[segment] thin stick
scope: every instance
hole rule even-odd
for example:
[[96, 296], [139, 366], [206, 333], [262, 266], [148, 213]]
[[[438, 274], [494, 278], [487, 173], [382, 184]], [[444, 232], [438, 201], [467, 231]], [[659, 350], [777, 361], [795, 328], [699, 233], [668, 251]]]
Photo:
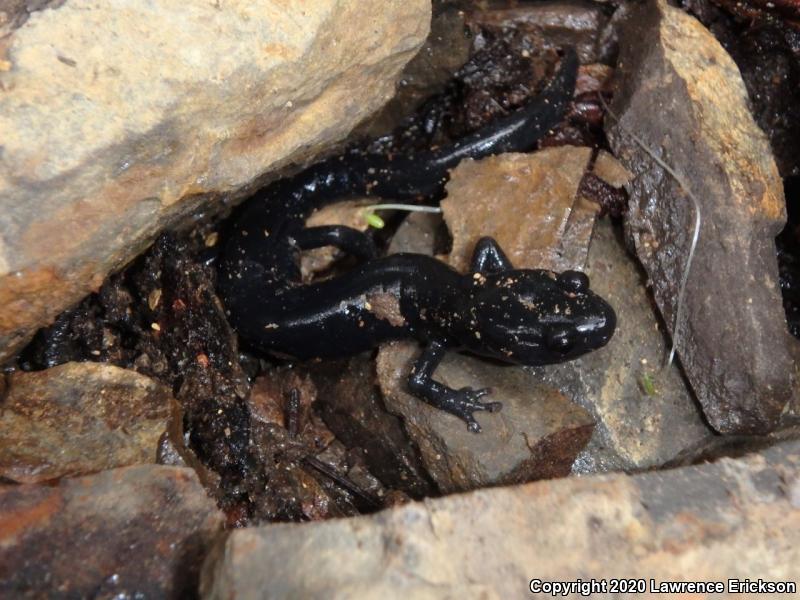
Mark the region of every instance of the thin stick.
[[341, 475], [330, 466], [313, 456], [305, 456], [303, 462], [329, 478], [344, 489], [376, 508], [380, 507], [381, 503], [377, 498], [368, 492], [362, 489], [348, 478]]
[[364, 210], [369, 212], [377, 210], [403, 210], [413, 212], [440, 213], [443, 211], [440, 207], [408, 204], [390, 204], [376, 204], [365, 207]]
[[699, 201], [681, 176], [655, 153], [644, 141], [622, 124], [620, 120], [607, 104], [603, 96], [599, 94], [600, 101], [606, 111], [618, 125], [621, 131], [630, 137], [660, 166], [675, 179], [692, 201], [695, 214], [695, 222], [693, 235], [678, 294], [675, 318], [673, 325], [672, 346], [667, 360], [664, 366], [668, 367], [672, 362], [676, 351], [678, 340], [678, 327], [682, 319], [684, 308], [684, 294], [699, 238], [702, 220]]

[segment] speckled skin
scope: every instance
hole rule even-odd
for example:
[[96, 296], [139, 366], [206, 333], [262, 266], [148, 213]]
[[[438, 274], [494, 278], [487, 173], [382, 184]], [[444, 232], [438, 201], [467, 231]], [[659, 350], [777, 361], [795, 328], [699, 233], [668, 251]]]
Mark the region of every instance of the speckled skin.
[[[570, 50], [549, 87], [532, 104], [449, 147], [410, 158], [389, 158], [352, 154], [324, 161], [292, 178], [278, 182], [248, 203], [234, 224], [220, 259], [219, 289], [234, 326], [247, 345], [264, 352], [301, 359], [350, 355], [368, 350], [385, 341], [412, 337], [427, 345], [409, 377], [409, 389], [424, 400], [465, 420], [472, 431], [481, 430], [472, 413], [477, 410], [499, 410], [500, 404], [478, 401], [489, 390], [451, 389], [433, 380], [433, 373], [447, 349], [459, 349], [512, 363], [538, 365], [570, 360], [607, 343], [615, 328], [615, 314], [609, 305], [589, 290], [588, 277], [576, 272], [555, 273], [539, 270], [515, 270], [493, 239], [485, 238], [476, 246], [470, 274], [462, 275], [430, 256], [404, 253], [377, 259], [369, 236], [341, 225], [304, 229], [304, 220], [312, 209], [342, 195], [370, 193], [402, 200], [436, 196], [448, 178], [448, 170], [465, 157], [477, 158], [501, 152], [527, 150], [562, 117], [573, 91], [578, 60]], [[296, 256], [300, 250], [332, 244], [364, 260], [357, 268], [332, 279], [308, 285], [301, 284]]]

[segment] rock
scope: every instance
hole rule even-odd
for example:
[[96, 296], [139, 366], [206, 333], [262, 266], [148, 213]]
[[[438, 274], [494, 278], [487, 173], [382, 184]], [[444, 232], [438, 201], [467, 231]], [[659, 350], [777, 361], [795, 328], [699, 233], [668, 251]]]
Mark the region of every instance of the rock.
[[[259, 597], [268, 588], [271, 598], [326, 597], [438, 598], [445, 591], [455, 597], [512, 598], [526, 594], [532, 581], [608, 580], [611, 575], [644, 579], [647, 591], [653, 578], [656, 586], [668, 581], [721, 581], [730, 586], [728, 578], [787, 582], [796, 587], [800, 574], [800, 500], [800, 442], [794, 441], [768, 450], [762, 455], [680, 469], [636, 475], [593, 476], [532, 483], [517, 487], [484, 490], [417, 503], [371, 516], [313, 524], [276, 525], [232, 531], [214, 547], [203, 568], [200, 593], [207, 599]], [[303, 569], [286, 569], [287, 564], [303, 565]]]
[[595, 62], [601, 58], [598, 48], [598, 38], [607, 20], [602, 7], [595, 3], [578, 0], [548, 0], [540, 2], [507, 8], [486, 9], [485, 5], [469, 14], [469, 22], [475, 26], [490, 27], [516, 30], [531, 40], [527, 43], [536, 47], [557, 49], [570, 46], [575, 48], [582, 63]]
[[149, 465], [115, 469], [87, 477], [63, 480], [55, 487], [39, 485], [0, 486], [0, 595], [7, 597], [146, 597], [182, 598], [195, 594], [200, 564], [211, 540], [222, 528], [222, 516], [199, 483], [193, 470]]
[[401, 490], [415, 499], [432, 495], [434, 491], [417, 452], [408, 439], [398, 418], [387, 412], [380, 394], [372, 360], [363, 354], [344, 361], [313, 366], [313, 376], [319, 392], [318, 404], [321, 416], [340, 441], [357, 450], [370, 470], [385, 486]]
[[[737, 64], [748, 91], [754, 117], [769, 138], [781, 176], [787, 178], [800, 175], [800, 34], [798, 21], [785, 20], [769, 12], [791, 10], [798, 14], [800, 5], [793, 0], [743, 2], [727, 0], [694, 0], [686, 7], [709, 28]], [[716, 6], [724, 6], [724, 11]], [[737, 16], [725, 13], [732, 12]]]
[[26, 341], [33, 331], [100, 284], [108, 272], [119, 268], [144, 249], [160, 229], [172, 227], [191, 213], [221, 210], [220, 197], [238, 199], [291, 163], [304, 163], [340, 139], [392, 96], [396, 76], [422, 43], [428, 31], [430, 3], [425, 0], [331, 0], [289, 5], [279, 0], [216, 2], [131, 2], [122, 7], [83, 0], [73, 0], [18, 18], [25, 9], [13, 10], [14, 28], [0, 45], [0, 216], [0, 302], [5, 308], [0, 323], [0, 358], [8, 357]]
[[567, 475], [576, 456], [588, 441], [593, 429], [593, 421], [585, 410], [574, 404], [557, 391], [520, 368], [493, 364], [481, 359], [450, 352], [437, 369], [435, 379], [455, 389], [467, 386], [475, 388], [489, 387], [492, 391], [489, 400], [503, 403], [503, 409], [496, 413], [475, 413], [483, 431], [479, 435], [469, 431], [463, 421], [412, 396], [406, 390], [406, 381], [419, 352], [418, 346], [410, 341], [382, 345], [377, 361], [378, 378], [387, 408], [403, 418], [406, 431], [418, 447], [426, 470], [444, 493]]
[[442, 218], [440, 214], [432, 213], [412, 212], [402, 222], [393, 236], [388, 249], [388, 254], [408, 252], [427, 254], [434, 254], [437, 243], [437, 231], [442, 227]]
[[[612, 305], [618, 317], [617, 329], [606, 347], [572, 362], [535, 369], [542, 378], [588, 410], [597, 424], [591, 440], [573, 465], [573, 471], [582, 473], [612, 470], [640, 470], [660, 466], [716, 436], [704, 423], [701, 412], [676, 365], [661, 369], [668, 349], [661, 326], [643, 282], [641, 272], [625, 250], [618, 232], [607, 219], [599, 221], [595, 227], [586, 268], [593, 289]], [[647, 392], [647, 379], [655, 389]]]
[[533, 154], [502, 154], [478, 161], [464, 160], [453, 171], [446, 188], [448, 196], [441, 203], [445, 219], [454, 239], [449, 259], [450, 264], [459, 271], [466, 272], [474, 246], [481, 236], [490, 235], [496, 239], [517, 268], [542, 268], [554, 270], [581, 269], [584, 263], [594, 220], [600, 208], [576, 195], [591, 155], [591, 149], [586, 147], [562, 146], [540, 150]]
[[[607, 121], [611, 144], [617, 156], [635, 176], [629, 187], [630, 199], [626, 231], [652, 283], [655, 300], [676, 341], [682, 365], [710, 424], [721, 433], [764, 433], [774, 427], [791, 394], [793, 368], [788, 346], [790, 340], [780, 298], [774, 240], [786, 221], [781, 181], [765, 135], [755, 124], [748, 110], [747, 94], [735, 64], [709, 32], [698, 21], [661, 0], [653, 0], [632, 11], [620, 31], [619, 88], [613, 108], [622, 122]], [[677, 308], [676, 299], [690, 249], [695, 216], [692, 200], [676, 179], [668, 175], [626, 132], [634, 132], [677, 172], [699, 202], [703, 223], [686, 288], [682, 320], [673, 331]]]
[[0, 476], [17, 482], [34, 483], [131, 465], [155, 462], [160, 438], [165, 431], [173, 413], [180, 415], [179, 410], [168, 388], [138, 373], [109, 365], [93, 363], [68, 363], [45, 371], [15, 374], [9, 378], [9, 388], [0, 412]]

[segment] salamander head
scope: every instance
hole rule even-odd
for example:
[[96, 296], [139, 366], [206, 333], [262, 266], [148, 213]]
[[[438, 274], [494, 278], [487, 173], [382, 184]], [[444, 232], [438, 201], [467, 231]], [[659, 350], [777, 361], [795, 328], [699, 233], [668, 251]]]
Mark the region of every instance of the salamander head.
[[589, 279], [585, 274], [575, 271], [565, 271], [559, 275], [546, 270], [509, 270], [494, 275], [475, 275], [458, 337], [471, 352], [518, 364], [535, 365], [558, 363], [573, 359], [605, 345], [612, 337], [616, 324], [616, 315], [609, 304], [589, 289]]

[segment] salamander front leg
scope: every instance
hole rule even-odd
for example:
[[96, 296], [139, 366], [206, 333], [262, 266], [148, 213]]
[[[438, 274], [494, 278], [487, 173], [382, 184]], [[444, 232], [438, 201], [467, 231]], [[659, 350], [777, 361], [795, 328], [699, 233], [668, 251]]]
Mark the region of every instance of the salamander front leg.
[[511, 262], [495, 240], [491, 237], [486, 236], [481, 238], [476, 244], [473, 251], [470, 267], [471, 272], [486, 274], [510, 270], [514, 268]]
[[425, 348], [413, 367], [408, 382], [409, 390], [415, 395], [423, 399], [432, 406], [450, 413], [460, 418], [466, 422], [470, 431], [480, 432], [481, 428], [473, 416], [473, 412], [480, 410], [496, 412], [502, 408], [502, 404], [498, 402], [492, 402], [482, 403], [479, 399], [491, 391], [487, 388], [475, 390], [469, 387], [465, 387], [458, 390], [453, 389], [433, 379], [433, 373], [440, 363], [446, 350], [442, 343], [433, 341]]
[[303, 250], [308, 250], [325, 246], [333, 246], [364, 261], [376, 258], [377, 251], [371, 238], [363, 232], [346, 226], [333, 225], [331, 226], [319, 226], [302, 229], [293, 235], [297, 247]]

